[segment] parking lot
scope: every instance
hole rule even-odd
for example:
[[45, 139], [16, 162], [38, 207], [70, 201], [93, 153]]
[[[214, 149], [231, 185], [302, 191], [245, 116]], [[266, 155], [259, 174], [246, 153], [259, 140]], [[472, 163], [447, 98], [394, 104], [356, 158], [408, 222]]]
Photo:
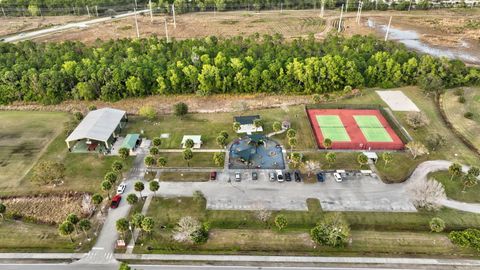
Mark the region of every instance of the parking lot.
[[[385, 184], [375, 176], [363, 175], [359, 174], [345, 178], [342, 182], [337, 182], [331, 173], [325, 174], [325, 182], [309, 184], [292, 181], [287, 182], [269, 181], [269, 170], [255, 170], [258, 175], [258, 180], [252, 180], [251, 174], [253, 170], [231, 170], [227, 172], [219, 172], [215, 181], [203, 182], [162, 182], [158, 195], [171, 197], [180, 196], [191, 196], [194, 191], [198, 190], [202, 192], [207, 200], [207, 208], [217, 210], [258, 210], [262, 209], [277, 210], [293, 210], [304, 211], [308, 210], [306, 202], [307, 198], [315, 198], [319, 200], [323, 210], [328, 211], [382, 211], [405, 212], [416, 212], [415, 208], [409, 201], [404, 184]], [[240, 172], [240, 181], [235, 181], [237, 171]]]

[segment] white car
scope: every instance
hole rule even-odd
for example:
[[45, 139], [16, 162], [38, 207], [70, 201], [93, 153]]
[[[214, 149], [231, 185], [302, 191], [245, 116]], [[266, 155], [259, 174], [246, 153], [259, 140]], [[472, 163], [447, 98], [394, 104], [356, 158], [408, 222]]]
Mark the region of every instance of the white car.
[[334, 177], [336, 182], [342, 182], [343, 180], [342, 176], [338, 173], [333, 173]]
[[125, 183], [123, 183], [119, 185], [117, 189], [117, 194], [123, 194], [127, 186]]
[[281, 170], [277, 170], [276, 172], [277, 176], [277, 181], [279, 182], [283, 182], [284, 180], [284, 176], [282, 171]]
[[241, 176], [240, 172], [236, 172], [235, 175], [235, 181], [240, 182], [241, 180]]

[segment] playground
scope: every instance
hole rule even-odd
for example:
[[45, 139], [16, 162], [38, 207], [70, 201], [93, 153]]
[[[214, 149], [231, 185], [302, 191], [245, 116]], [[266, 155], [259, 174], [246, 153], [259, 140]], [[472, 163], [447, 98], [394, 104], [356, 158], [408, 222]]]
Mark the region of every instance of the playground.
[[403, 150], [404, 144], [379, 110], [351, 109], [309, 109], [307, 112], [319, 148], [325, 149], [323, 141], [327, 138], [332, 141], [331, 149], [371, 150]]

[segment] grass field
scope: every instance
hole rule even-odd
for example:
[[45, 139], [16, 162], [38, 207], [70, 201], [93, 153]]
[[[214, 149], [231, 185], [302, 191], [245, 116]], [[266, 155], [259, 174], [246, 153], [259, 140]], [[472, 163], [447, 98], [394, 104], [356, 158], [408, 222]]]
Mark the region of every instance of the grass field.
[[[155, 219], [157, 225], [151, 238], [145, 237], [139, 241], [143, 245], [137, 245], [135, 249], [136, 253], [184, 253], [191, 252], [195, 253], [244, 254], [278, 254], [317, 255], [321, 254], [342, 255], [376, 255], [380, 256], [406, 254], [418, 256], [449, 256], [454, 253], [458, 256], [477, 256], [473, 250], [463, 249], [453, 246], [449, 241], [445, 234], [433, 234], [429, 232], [428, 221], [434, 216], [439, 216], [446, 221], [448, 229], [470, 227], [480, 223], [480, 216], [472, 214], [465, 214], [451, 210], [443, 210], [437, 213], [376, 213], [346, 212], [342, 214], [352, 226], [352, 245], [342, 249], [335, 249], [319, 246], [315, 249], [308, 234], [309, 230], [323, 217], [323, 213], [315, 202], [309, 201], [309, 212], [284, 211], [274, 212], [267, 224], [257, 220], [253, 211], [213, 211], [205, 209], [205, 202], [182, 197], [180, 198], [158, 198], [153, 201], [147, 214]], [[192, 216], [203, 222], [209, 222], [212, 228], [209, 240], [206, 244], [198, 246], [194, 245], [174, 242], [171, 238], [176, 223], [182, 216]], [[279, 232], [274, 228], [273, 219], [277, 213], [285, 214], [289, 224], [283, 232]], [[162, 230], [160, 226], [167, 226]]]
[[[190, 167], [219, 167], [214, 163], [213, 158], [214, 153], [194, 152], [193, 157], [189, 162]], [[183, 157], [183, 153], [161, 153], [158, 155], [167, 159], [166, 167], [188, 167], [188, 163]]]
[[428, 175], [443, 184], [446, 193], [449, 198], [460, 201], [472, 203], [480, 203], [480, 185], [476, 185], [472, 187], [468, 187], [464, 189], [464, 186], [460, 176], [454, 177], [451, 181], [451, 175], [446, 171], [436, 172]]
[[[144, 131], [144, 135], [150, 138], [158, 136], [163, 133], [169, 133], [171, 137], [162, 140], [161, 148], [180, 148], [181, 141], [184, 135], [202, 135], [203, 147], [212, 149], [219, 148], [215, 141], [220, 132], [224, 130], [229, 133], [229, 141], [239, 136], [232, 130], [233, 120], [233, 116], [244, 115], [253, 115], [258, 114], [264, 121], [264, 133], [273, 132], [272, 125], [274, 121], [290, 120], [293, 128], [297, 130], [297, 138], [298, 142], [297, 149], [304, 149], [315, 148], [315, 143], [311, 131], [309, 122], [305, 115], [303, 106], [290, 106], [292, 107], [248, 111], [242, 112], [220, 113], [201, 114], [197, 113], [187, 115], [182, 119], [172, 115], [161, 115], [155, 120], [150, 122], [141, 117], [130, 117], [129, 124], [124, 132], [128, 133]], [[273, 137], [285, 145], [287, 145], [286, 134], [281, 134]]]
[[161, 172], [159, 180], [161, 181], [188, 182], [202, 182], [209, 181], [210, 177], [210, 173], [200, 172], [186, 172], [182, 173], [174, 172]]
[[[458, 100], [458, 96], [454, 95], [454, 90], [447, 91], [443, 96], [443, 100], [442, 105], [446, 115], [453, 127], [474, 145], [478, 149], [480, 149], [480, 128], [480, 88], [463, 88], [465, 92], [464, 96], [466, 101], [463, 105]], [[473, 113], [473, 118], [469, 119], [465, 118], [464, 115], [467, 111]]]
[[19, 186], [20, 181], [26, 174], [36, 161], [50, 142], [63, 130], [63, 122], [68, 121], [68, 115], [63, 113], [32, 112], [4, 111], [0, 113], [0, 190], [5, 189], [15, 188]]

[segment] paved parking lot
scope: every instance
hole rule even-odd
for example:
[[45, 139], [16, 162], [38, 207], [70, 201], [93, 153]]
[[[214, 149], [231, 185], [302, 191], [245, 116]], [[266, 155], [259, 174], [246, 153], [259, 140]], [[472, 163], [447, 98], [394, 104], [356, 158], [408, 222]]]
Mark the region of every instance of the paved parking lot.
[[258, 171], [258, 181], [251, 180], [251, 172], [247, 170], [240, 170], [243, 179], [239, 182], [234, 181], [235, 177], [235, 170], [228, 173], [219, 173], [217, 181], [203, 182], [161, 182], [160, 190], [157, 194], [161, 196], [191, 196], [194, 191], [199, 190], [206, 196], [208, 209], [223, 210], [257, 210], [261, 209], [278, 210], [296, 210], [307, 211], [306, 199], [311, 198], [318, 198], [324, 211], [382, 211], [405, 212], [416, 212], [415, 208], [409, 201], [405, 186], [401, 184], [385, 184], [375, 177], [367, 176], [352, 176], [340, 183], [336, 182], [330, 174], [326, 177], [325, 182], [312, 184], [298, 183], [294, 181], [288, 182], [269, 182], [268, 177], [268, 171]]

